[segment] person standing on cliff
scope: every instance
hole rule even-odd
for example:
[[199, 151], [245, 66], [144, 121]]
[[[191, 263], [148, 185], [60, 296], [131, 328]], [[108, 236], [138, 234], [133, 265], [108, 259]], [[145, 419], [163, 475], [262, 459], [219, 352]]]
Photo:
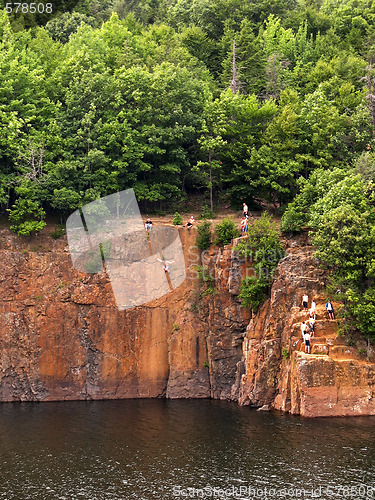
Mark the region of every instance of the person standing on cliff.
[[305, 335], [307, 333], [308, 327], [304, 320], [301, 325], [302, 340], [303, 339], [304, 341]]
[[304, 295], [303, 296], [302, 301], [302, 305], [306, 313], [308, 309], [308, 295], [306, 294]]
[[309, 320], [310, 328], [310, 333], [312, 338], [315, 337], [315, 317], [311, 317]]
[[315, 318], [316, 316], [316, 303], [314, 297], [312, 300], [310, 311], [310, 317]]
[[245, 202], [244, 204], [243, 202], [243, 216], [246, 218], [248, 218], [248, 207]]
[[330, 298], [326, 304], [326, 309], [330, 320], [331, 319], [335, 319], [334, 314], [333, 306], [330, 300]]
[[309, 353], [310, 355], [310, 341], [311, 337], [309, 333], [307, 331], [304, 336], [305, 349], [305, 353]]

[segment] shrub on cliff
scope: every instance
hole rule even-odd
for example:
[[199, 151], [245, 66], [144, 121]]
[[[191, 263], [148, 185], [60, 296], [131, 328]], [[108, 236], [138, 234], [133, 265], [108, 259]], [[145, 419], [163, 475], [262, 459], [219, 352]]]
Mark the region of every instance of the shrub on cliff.
[[241, 282], [239, 298], [240, 298], [242, 307], [247, 307], [255, 311], [264, 301], [266, 299], [267, 285], [266, 281], [260, 279], [256, 276], [252, 276], [245, 279]]
[[241, 284], [239, 297], [243, 307], [249, 307], [255, 310], [262, 304], [268, 293], [272, 283], [275, 269], [280, 259], [284, 256], [285, 252], [280, 239], [278, 230], [268, 214], [264, 213], [261, 218], [256, 220], [252, 226], [248, 229], [248, 237], [237, 244], [236, 249], [241, 257], [250, 260], [250, 265], [253, 275], [243, 280]]
[[176, 211], [174, 215], [173, 222], [172, 220], [173, 225], [182, 225], [183, 223], [183, 219], [181, 215], [177, 212]]
[[203, 205], [199, 218], [202, 220], [210, 219], [214, 219], [215, 218], [215, 214], [206, 203], [205, 205]]
[[206, 250], [210, 247], [211, 243], [211, 226], [210, 222], [207, 221], [197, 226], [198, 235], [196, 241], [197, 246], [201, 250]]
[[222, 246], [227, 245], [231, 243], [232, 239], [239, 237], [239, 232], [237, 228], [234, 220], [230, 218], [224, 218], [222, 222], [217, 224], [215, 227], [215, 231], [217, 236], [215, 240], [215, 244]]

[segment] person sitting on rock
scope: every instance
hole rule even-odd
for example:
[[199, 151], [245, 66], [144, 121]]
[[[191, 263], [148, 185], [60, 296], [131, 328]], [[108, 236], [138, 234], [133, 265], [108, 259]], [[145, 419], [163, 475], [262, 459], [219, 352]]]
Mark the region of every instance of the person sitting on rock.
[[330, 300], [330, 298], [326, 304], [326, 309], [330, 320], [331, 319], [335, 319], [334, 314], [333, 306]]
[[309, 333], [307, 331], [304, 336], [305, 349], [305, 353], [310, 353], [310, 341], [311, 337]]
[[145, 224], [146, 231], [150, 231], [152, 228], [153, 223], [152, 222], [150, 219], [151, 218], [148, 218]]
[[308, 295], [306, 294], [304, 294], [302, 300], [302, 305], [305, 311], [309, 310], [308, 309]]
[[189, 220], [185, 225], [188, 229], [189, 231], [195, 222], [195, 220], [193, 216], [193, 215], [192, 215]]

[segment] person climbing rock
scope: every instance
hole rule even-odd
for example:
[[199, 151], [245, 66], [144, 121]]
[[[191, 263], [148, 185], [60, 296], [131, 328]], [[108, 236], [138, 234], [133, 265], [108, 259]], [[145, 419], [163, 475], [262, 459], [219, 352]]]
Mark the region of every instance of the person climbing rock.
[[303, 340], [304, 340], [305, 334], [307, 333], [308, 329], [308, 327], [305, 321], [304, 320], [301, 324], [301, 332]]
[[310, 353], [310, 343], [311, 337], [309, 333], [307, 331], [304, 337], [305, 349], [305, 353]]
[[308, 295], [306, 294], [304, 295], [303, 296], [302, 301], [302, 305], [305, 311], [309, 310], [308, 309]]
[[153, 224], [151, 220], [149, 219], [151, 218], [147, 218], [147, 220], [145, 224], [146, 231], [150, 231], [152, 228]]
[[326, 304], [326, 309], [330, 320], [331, 319], [335, 319], [334, 313], [333, 306], [330, 300], [330, 298]]
[[310, 317], [311, 317], [315, 318], [316, 314], [316, 304], [315, 299], [312, 299], [312, 301], [310, 311]]
[[247, 231], [247, 227], [248, 219], [245, 217], [244, 216], [241, 220], [241, 236], [245, 236], [245, 234]]
[[169, 264], [173, 263], [174, 262], [173, 260], [171, 261], [160, 259], [158, 258], [157, 260], [162, 263], [163, 263], [163, 268], [165, 272], [165, 273], [169, 273]]
[[315, 317], [311, 317], [309, 320], [310, 330], [310, 334], [312, 338], [315, 337]]

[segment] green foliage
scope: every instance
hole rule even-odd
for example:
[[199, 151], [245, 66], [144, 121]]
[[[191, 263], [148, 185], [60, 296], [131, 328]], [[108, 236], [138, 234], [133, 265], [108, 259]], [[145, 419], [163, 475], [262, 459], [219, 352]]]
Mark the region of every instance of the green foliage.
[[300, 232], [307, 222], [307, 214], [302, 210], [298, 210], [296, 207], [296, 203], [292, 201], [289, 205], [282, 218], [281, 229], [285, 233], [296, 233]]
[[202, 208], [199, 217], [202, 220], [210, 219], [214, 219], [215, 218], [215, 214], [206, 203]]
[[44, 222], [45, 212], [40, 206], [38, 202], [28, 199], [18, 198], [12, 208], [13, 209], [8, 209], [9, 214], [9, 218], [12, 224], [10, 229], [20, 235], [29, 235], [42, 229], [47, 224]]
[[246, 277], [241, 283], [239, 298], [240, 298], [242, 307], [250, 308], [253, 310], [257, 310], [259, 306], [263, 303], [266, 298], [267, 288], [267, 282], [263, 279], [256, 276]]
[[51, 237], [56, 240], [57, 239], [58, 239], [66, 233], [65, 227], [62, 225], [57, 225], [51, 233]]
[[196, 271], [197, 269], [199, 279], [201, 280], [203, 285], [203, 289], [200, 294], [201, 299], [202, 298], [208, 295], [213, 296], [216, 292], [215, 286], [214, 283], [214, 279], [212, 275], [211, 271], [203, 266], [196, 266]]
[[361, 177], [363, 181], [375, 183], [375, 153], [367, 151], [362, 153], [360, 157], [357, 160], [354, 165], [355, 173], [358, 173]]
[[247, 238], [239, 242], [236, 249], [241, 257], [250, 260], [253, 275], [244, 279], [241, 284], [239, 297], [241, 300], [241, 305], [256, 310], [264, 301], [267, 295], [273, 280], [274, 272], [279, 261], [285, 254], [277, 229], [271, 218], [268, 214], [263, 213], [261, 218], [256, 220], [252, 226], [248, 230], [248, 234]]
[[331, 274], [330, 278], [331, 284], [330, 289], [334, 292], [339, 289], [340, 293], [337, 298], [342, 302], [340, 314], [342, 318], [342, 328], [345, 334], [350, 336], [353, 330], [358, 329], [365, 336], [375, 339], [375, 285], [374, 281], [375, 277], [375, 215], [373, 206], [374, 198], [372, 187], [373, 164], [371, 153], [366, 152], [361, 155], [353, 169], [334, 169], [330, 171], [317, 170], [312, 173], [309, 179], [301, 184], [301, 191], [284, 215], [282, 227], [286, 228], [289, 221], [288, 217], [295, 217], [297, 221], [301, 220], [313, 230], [311, 234], [313, 242], [317, 248], [316, 255], [326, 266]]
[[207, 221], [197, 226], [197, 230], [198, 234], [196, 242], [197, 246], [200, 250], [207, 250], [211, 245], [211, 226], [210, 222]]
[[287, 360], [288, 360], [290, 356], [289, 351], [289, 349], [285, 347], [282, 350], [282, 354], [284, 359]]
[[[169, 210], [191, 194], [208, 190], [210, 197], [210, 210], [225, 195], [237, 209], [244, 199], [250, 204], [272, 205], [279, 211], [297, 196], [283, 216], [283, 231], [298, 231], [309, 224], [315, 229], [342, 195], [334, 191], [326, 201], [329, 210], [317, 202], [330, 190], [332, 183], [345, 192], [345, 202], [358, 196], [360, 187], [354, 180], [351, 186], [340, 183], [353, 166], [362, 179], [370, 206], [374, 190], [373, 148], [374, 144], [373, 70], [368, 67], [374, 48], [374, 9], [370, 0], [299, 2], [292, 0], [168, 0], [79, 0], [65, 0], [52, 19], [9, 16], [2, 10], [0, 14], [0, 203], [3, 211], [18, 198], [36, 201], [48, 212], [67, 214], [91, 201], [123, 189], [132, 188], [149, 211]], [[233, 40], [236, 44], [236, 93], [230, 88], [233, 77]], [[356, 208], [364, 214], [364, 206]]]
[[215, 231], [216, 235], [215, 244], [220, 246], [224, 246], [230, 244], [233, 239], [239, 237], [239, 232], [236, 224], [234, 220], [230, 218], [225, 218], [215, 226]]
[[68, 42], [70, 35], [76, 32], [80, 25], [84, 23], [93, 26], [95, 25], [95, 20], [87, 15], [76, 12], [72, 13], [67, 12], [62, 15], [58, 17], [53, 19], [46, 24], [46, 29], [50, 37], [54, 40], [59, 41], [64, 44]]
[[87, 252], [87, 255], [85, 259], [85, 269], [87, 273], [91, 274], [95, 274], [103, 271], [103, 262], [110, 257], [111, 247], [111, 240], [103, 242], [105, 243], [100, 244], [98, 249], [91, 250]]
[[237, 244], [236, 249], [241, 257], [249, 259], [271, 270], [275, 268], [279, 260], [284, 256], [285, 252], [280, 239], [279, 233], [274, 222], [272, 220], [270, 215], [264, 212], [260, 218], [255, 220], [252, 226], [249, 227], [247, 238], [242, 240]]
[[323, 199], [324, 195], [336, 184], [342, 181], [347, 175], [347, 170], [342, 168], [334, 168], [336, 169], [326, 171], [322, 169], [315, 170], [307, 180], [302, 177], [299, 179], [300, 192], [292, 203], [288, 207], [283, 216], [282, 221], [281, 228], [283, 232], [299, 232], [303, 227], [308, 225], [311, 208], [319, 199]]
[[182, 225], [183, 223], [183, 219], [181, 215], [177, 212], [176, 211], [174, 215], [173, 222], [172, 220], [173, 225]]

